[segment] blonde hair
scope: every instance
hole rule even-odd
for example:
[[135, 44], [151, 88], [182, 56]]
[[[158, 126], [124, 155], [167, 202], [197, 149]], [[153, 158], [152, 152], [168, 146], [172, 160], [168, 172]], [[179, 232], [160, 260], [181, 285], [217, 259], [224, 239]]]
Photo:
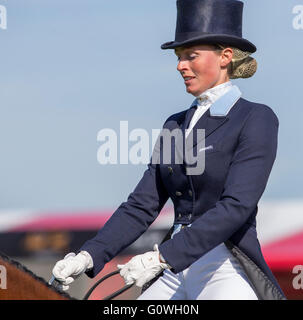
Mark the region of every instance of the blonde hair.
[[243, 51], [237, 48], [230, 46], [217, 44], [216, 46], [219, 50], [223, 50], [226, 48], [231, 48], [233, 51], [233, 57], [231, 62], [228, 66], [228, 73], [230, 78], [232, 79], [243, 78], [247, 78], [252, 77], [255, 73], [257, 69], [257, 61], [253, 58], [249, 56], [253, 53], [245, 51]]

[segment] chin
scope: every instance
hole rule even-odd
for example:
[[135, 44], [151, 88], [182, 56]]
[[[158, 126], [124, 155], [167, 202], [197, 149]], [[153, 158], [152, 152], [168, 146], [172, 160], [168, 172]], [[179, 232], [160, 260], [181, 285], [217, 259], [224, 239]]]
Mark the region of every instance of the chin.
[[206, 89], [207, 91], [207, 88], [203, 89], [199, 88], [192, 88], [188, 87], [187, 86], [186, 91], [189, 93], [196, 97], [197, 97], [202, 94]]
[[190, 90], [187, 90], [187, 94], [188, 93], [194, 96], [194, 97], [198, 97], [202, 92], [201, 93], [199, 92], [194, 91]]
[[200, 95], [196, 93], [198, 92], [197, 91], [189, 88], [186, 88], [187, 93], [191, 94], [195, 96]]

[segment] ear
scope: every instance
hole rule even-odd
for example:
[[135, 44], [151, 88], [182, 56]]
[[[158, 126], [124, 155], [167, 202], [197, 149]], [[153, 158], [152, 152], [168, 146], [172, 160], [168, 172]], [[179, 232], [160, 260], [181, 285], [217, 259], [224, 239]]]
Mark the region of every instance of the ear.
[[233, 53], [233, 49], [228, 47], [223, 50], [222, 49], [221, 56], [221, 67], [225, 67], [232, 61]]

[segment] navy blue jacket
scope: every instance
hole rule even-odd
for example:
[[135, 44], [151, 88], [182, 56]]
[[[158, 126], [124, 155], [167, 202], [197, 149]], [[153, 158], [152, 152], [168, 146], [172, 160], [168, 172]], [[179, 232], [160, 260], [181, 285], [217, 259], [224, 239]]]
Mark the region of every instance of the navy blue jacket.
[[[172, 238], [159, 245], [159, 249], [164, 258], [172, 267], [172, 271], [177, 273], [185, 269], [210, 250], [222, 243], [228, 241], [242, 254], [253, 270], [257, 269], [259, 273], [253, 272], [254, 281], [260, 281], [260, 273], [265, 280], [262, 291], [266, 292], [273, 289], [280, 299], [284, 297], [283, 293], [263, 257], [256, 231], [256, 217], [259, 201], [264, 191], [276, 156], [278, 128], [279, 124], [277, 117], [270, 107], [243, 99], [237, 87], [233, 85], [233, 89], [217, 100], [198, 121], [193, 130], [205, 128], [205, 168], [203, 173], [198, 175], [186, 175], [186, 164], [150, 164], [135, 189], [129, 196], [126, 202], [122, 203], [95, 237], [87, 241], [80, 249], [88, 251], [92, 256], [94, 263], [93, 269], [87, 272], [87, 276], [94, 277], [101, 271], [104, 265], [143, 234], [156, 218], [167, 200], [171, 198], [174, 205], [175, 223], [192, 224], [189, 228], [184, 228]], [[187, 128], [193, 113], [191, 108], [168, 117], [163, 127], [170, 130]]]

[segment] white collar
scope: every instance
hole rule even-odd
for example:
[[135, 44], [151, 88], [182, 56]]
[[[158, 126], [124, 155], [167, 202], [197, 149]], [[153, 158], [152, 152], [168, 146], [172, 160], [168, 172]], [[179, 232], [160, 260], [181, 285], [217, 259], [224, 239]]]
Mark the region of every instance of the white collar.
[[231, 81], [227, 81], [227, 82], [221, 84], [214, 87], [208, 89], [198, 96], [197, 96], [192, 105], [196, 105], [200, 106], [203, 102], [207, 101], [208, 103], [213, 104], [216, 100], [222, 96], [228, 91], [230, 90], [233, 85]]

